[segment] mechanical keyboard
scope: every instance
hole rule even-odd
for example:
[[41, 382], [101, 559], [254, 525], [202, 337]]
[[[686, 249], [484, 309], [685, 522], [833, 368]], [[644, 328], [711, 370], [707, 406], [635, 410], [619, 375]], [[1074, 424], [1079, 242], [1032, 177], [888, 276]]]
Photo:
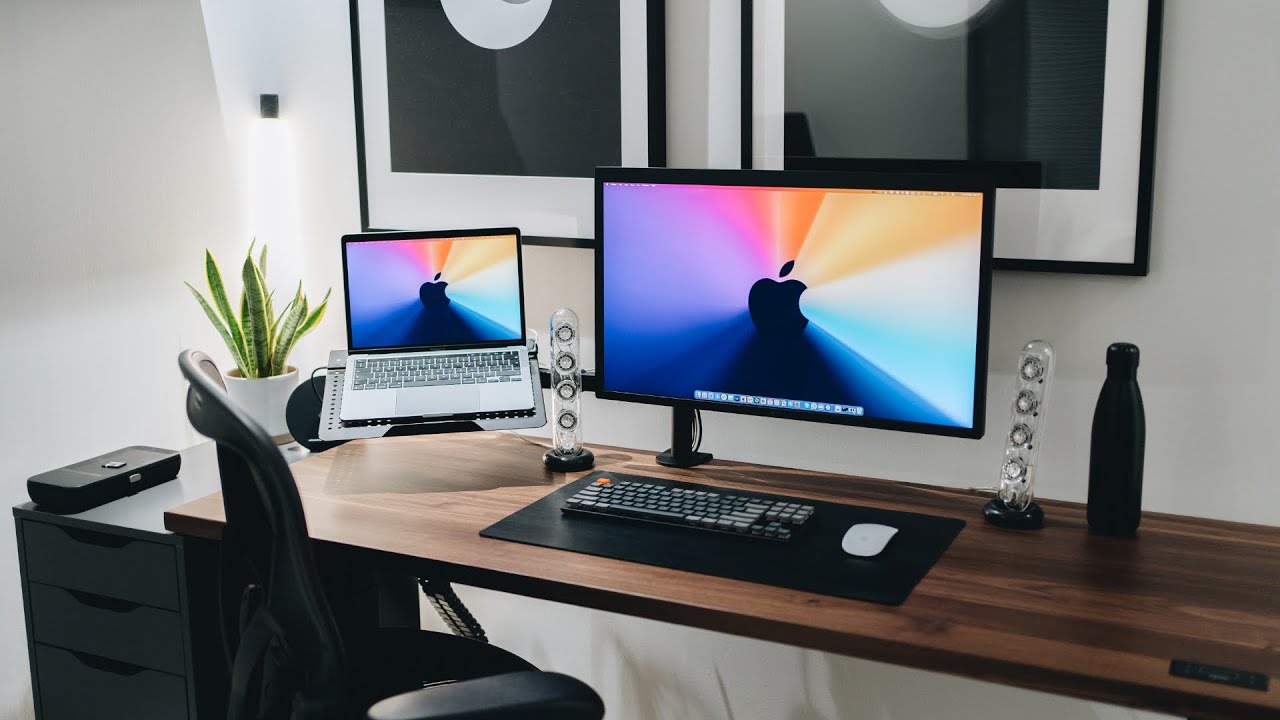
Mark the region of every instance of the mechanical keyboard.
[[762, 495], [682, 482], [680, 486], [655, 483], [654, 479], [617, 473], [607, 473], [568, 498], [562, 510], [565, 514], [587, 515], [605, 519], [637, 520], [773, 541], [789, 541], [813, 521], [814, 506], [792, 498]]

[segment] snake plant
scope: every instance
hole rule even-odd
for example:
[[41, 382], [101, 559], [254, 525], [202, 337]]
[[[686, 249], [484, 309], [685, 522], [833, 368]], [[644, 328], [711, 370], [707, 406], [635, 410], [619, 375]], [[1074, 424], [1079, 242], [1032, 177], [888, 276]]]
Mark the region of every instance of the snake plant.
[[237, 317], [228, 299], [221, 272], [211, 252], [206, 250], [204, 270], [212, 303], [190, 283], [186, 284], [228, 347], [242, 376], [246, 378], [262, 378], [285, 374], [286, 361], [296, 342], [316, 326], [324, 316], [330, 292], [315, 309], [310, 307], [300, 282], [294, 296], [278, 315], [273, 308], [274, 291], [266, 291], [265, 275], [267, 260], [267, 248], [265, 243], [255, 263], [252, 243], [242, 266], [242, 289]]

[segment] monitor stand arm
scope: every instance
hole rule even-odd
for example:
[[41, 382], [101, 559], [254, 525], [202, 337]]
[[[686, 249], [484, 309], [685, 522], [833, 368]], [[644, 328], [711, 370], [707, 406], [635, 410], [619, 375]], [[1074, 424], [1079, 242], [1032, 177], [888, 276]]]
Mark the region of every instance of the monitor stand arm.
[[658, 464], [669, 467], [686, 468], [710, 462], [713, 458], [710, 453], [693, 451], [693, 440], [694, 410], [687, 406], [673, 406], [671, 448], [667, 451], [657, 455], [656, 460]]

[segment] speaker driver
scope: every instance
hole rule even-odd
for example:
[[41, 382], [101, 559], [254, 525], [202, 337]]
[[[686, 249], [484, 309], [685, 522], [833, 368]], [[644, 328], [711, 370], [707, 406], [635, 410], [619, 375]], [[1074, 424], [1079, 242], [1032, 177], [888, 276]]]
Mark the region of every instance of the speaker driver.
[[564, 380], [557, 384], [555, 391], [557, 396], [562, 400], [568, 401], [574, 399], [578, 393], [578, 387], [572, 380]]
[[577, 334], [575, 326], [569, 323], [561, 323], [553, 329], [553, 336], [557, 342], [564, 343], [570, 343], [576, 338]]
[[1028, 390], [1018, 392], [1015, 402], [1015, 409], [1020, 414], [1025, 415], [1034, 413], [1038, 409], [1039, 402], [1035, 394]]
[[1012, 445], [1020, 447], [1026, 447], [1030, 442], [1032, 437], [1032, 433], [1029, 427], [1023, 423], [1017, 423], [1011, 430], [1009, 436], [1009, 440]]
[[558, 372], [566, 374], [571, 373], [577, 370], [577, 357], [572, 353], [567, 351], [555, 354], [554, 363]]
[[1021, 377], [1025, 381], [1030, 382], [1038, 380], [1044, 374], [1044, 363], [1039, 358], [1029, 355], [1024, 357], [1020, 370]]
[[1020, 458], [1015, 457], [1006, 460], [1002, 466], [1002, 474], [1005, 479], [1017, 481], [1022, 479], [1026, 471], [1026, 463]]

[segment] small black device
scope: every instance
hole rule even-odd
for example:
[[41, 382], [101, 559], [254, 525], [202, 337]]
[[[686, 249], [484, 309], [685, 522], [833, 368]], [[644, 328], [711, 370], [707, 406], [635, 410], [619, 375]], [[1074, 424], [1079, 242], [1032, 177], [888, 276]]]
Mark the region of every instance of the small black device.
[[81, 512], [171, 480], [177, 476], [181, 465], [181, 456], [178, 452], [149, 446], [130, 446], [54, 470], [32, 476], [26, 481], [30, 499], [46, 510], [63, 513]]
[[1174, 676], [1200, 680], [1235, 686], [1264, 692], [1268, 690], [1269, 684], [1269, 677], [1263, 674], [1239, 669], [1204, 664], [1186, 660], [1173, 659], [1170, 665], [1170, 674]]
[[660, 523], [707, 531], [775, 541], [788, 541], [805, 527], [814, 513], [814, 506], [783, 497], [725, 490], [709, 486], [677, 486], [647, 482], [642, 477], [620, 474], [602, 475], [570, 497], [562, 508], [564, 513]]

